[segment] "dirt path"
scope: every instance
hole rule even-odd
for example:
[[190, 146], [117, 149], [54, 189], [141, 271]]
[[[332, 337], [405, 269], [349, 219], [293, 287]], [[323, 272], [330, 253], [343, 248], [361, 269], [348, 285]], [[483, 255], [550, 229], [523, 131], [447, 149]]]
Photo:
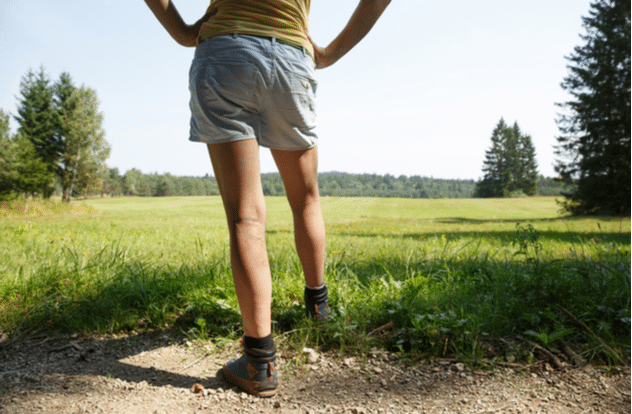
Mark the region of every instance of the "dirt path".
[[[564, 413], [630, 413], [630, 368], [626, 367], [605, 371], [590, 369], [570, 369], [550, 372], [540, 370], [540, 365], [531, 367], [498, 367], [491, 371], [475, 372], [454, 361], [425, 361], [412, 367], [399, 360], [396, 355], [375, 351], [363, 358], [343, 358], [315, 353], [279, 356], [281, 386], [277, 396], [266, 399], [254, 398], [231, 387], [218, 376], [218, 370], [236, 351], [208, 344], [198, 345], [161, 333], [114, 338], [78, 338], [41, 336], [15, 342], [0, 342], [0, 413], [145, 413], [152, 414], [229, 413]], [[204, 389], [196, 394], [192, 390], [193, 384], [202, 384]]]

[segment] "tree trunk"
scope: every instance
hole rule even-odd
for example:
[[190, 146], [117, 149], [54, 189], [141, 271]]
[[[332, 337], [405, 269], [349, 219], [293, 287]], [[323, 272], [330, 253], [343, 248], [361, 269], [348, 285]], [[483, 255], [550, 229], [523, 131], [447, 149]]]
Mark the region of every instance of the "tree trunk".
[[77, 155], [75, 163], [75, 168], [73, 168], [71, 181], [68, 187], [68, 191], [65, 200], [68, 205], [70, 203], [70, 199], [76, 176], [77, 169], [79, 165], [79, 163], [81, 152], [81, 148], [77, 151]]
[[64, 200], [68, 205], [70, 202], [70, 200], [72, 191], [74, 184], [76, 173], [76, 169], [75, 169], [72, 176], [71, 181], [68, 187], [67, 192], [64, 198]]

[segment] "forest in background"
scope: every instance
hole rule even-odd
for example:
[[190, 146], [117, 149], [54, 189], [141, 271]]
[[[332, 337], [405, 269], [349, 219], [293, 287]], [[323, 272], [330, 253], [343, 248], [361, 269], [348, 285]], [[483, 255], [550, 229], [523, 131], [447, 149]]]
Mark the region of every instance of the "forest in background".
[[[440, 179], [431, 177], [379, 175], [375, 174], [355, 174], [339, 172], [324, 172], [319, 174], [319, 187], [321, 196], [360, 197], [428, 198], [470, 198], [474, 196], [476, 181], [472, 179]], [[162, 196], [183, 196], [220, 195], [214, 176], [207, 175], [202, 177], [178, 176], [157, 173], [147, 174], [135, 169], [129, 170], [121, 176], [117, 168], [110, 168], [104, 178], [101, 193], [96, 195], [115, 197], [120, 196], [139, 196], [143, 197]], [[279, 173], [267, 173], [260, 175], [265, 196], [285, 196], [285, 190]], [[560, 196], [564, 187], [554, 179], [540, 176], [537, 185], [537, 195], [548, 196]]]

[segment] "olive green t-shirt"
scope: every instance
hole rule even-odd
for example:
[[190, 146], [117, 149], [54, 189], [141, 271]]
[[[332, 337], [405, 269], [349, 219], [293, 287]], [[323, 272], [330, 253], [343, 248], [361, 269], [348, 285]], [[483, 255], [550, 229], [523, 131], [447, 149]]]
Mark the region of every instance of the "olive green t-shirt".
[[289, 44], [305, 48], [313, 57], [313, 48], [307, 37], [309, 21], [309, 12], [311, 0], [212, 0], [208, 10], [217, 9], [217, 13], [206, 23], [201, 28], [198, 39], [198, 43], [207, 38], [215, 36], [235, 33], [267, 37], [272, 37]]

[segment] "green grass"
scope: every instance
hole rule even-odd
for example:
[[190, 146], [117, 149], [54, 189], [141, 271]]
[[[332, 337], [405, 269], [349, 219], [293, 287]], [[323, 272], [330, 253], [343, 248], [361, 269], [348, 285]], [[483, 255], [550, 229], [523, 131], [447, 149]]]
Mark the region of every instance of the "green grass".
[[[523, 361], [532, 357], [530, 350], [514, 349], [511, 341], [523, 337], [555, 351], [558, 339], [563, 339], [589, 359], [616, 364], [619, 360], [599, 340], [605, 341], [619, 355], [629, 359], [630, 327], [630, 218], [573, 218], [561, 216], [554, 198], [504, 199], [451, 199], [425, 200], [327, 197], [322, 200], [328, 236], [326, 271], [333, 317], [331, 323], [319, 328], [305, 318], [302, 303], [303, 280], [299, 262], [294, 251], [291, 213], [284, 198], [270, 197], [268, 201], [267, 239], [274, 285], [273, 302], [274, 329], [279, 340], [353, 352], [375, 345], [420, 356], [456, 356], [471, 360], [510, 352]], [[0, 331], [19, 335], [43, 329], [88, 333], [176, 327], [199, 339], [240, 335], [239, 313], [232, 285], [223, 208], [219, 197], [189, 197], [185, 198], [128, 198], [91, 200], [82, 205], [33, 218], [4, 215], [0, 222]], [[592, 335], [577, 326], [559, 307], [563, 307], [589, 328]]]

